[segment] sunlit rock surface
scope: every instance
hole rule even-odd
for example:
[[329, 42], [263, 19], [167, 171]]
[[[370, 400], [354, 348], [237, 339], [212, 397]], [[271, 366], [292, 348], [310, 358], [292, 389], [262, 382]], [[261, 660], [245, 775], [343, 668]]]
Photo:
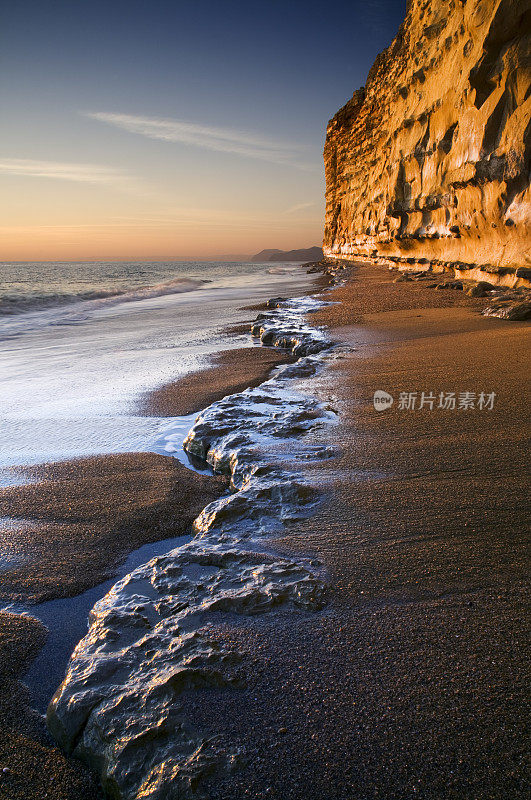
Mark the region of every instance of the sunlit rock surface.
[[172, 798], [194, 797], [201, 779], [215, 768], [230, 768], [239, 752], [217, 737], [205, 737], [184, 714], [179, 701], [183, 693], [206, 687], [231, 687], [240, 679], [235, 667], [241, 659], [238, 653], [222, 650], [208, 632], [208, 624], [232, 614], [259, 614], [283, 606], [317, 611], [323, 604], [324, 589], [312, 566], [268, 555], [192, 542], [135, 570], [116, 585], [91, 611], [89, 633], [78, 645], [69, 664], [67, 676], [52, 701], [48, 714], [48, 727], [62, 748], [83, 759], [100, 774], [104, 788], [115, 798]]
[[[304, 445], [302, 436], [316, 425], [329, 424], [335, 417], [333, 410], [290, 389], [291, 378], [312, 375], [320, 364], [333, 345], [323, 331], [311, 328], [304, 315], [319, 304], [307, 298], [272, 309], [267, 322], [296, 349], [303, 342], [306, 355], [294, 363], [277, 369], [275, 376], [260, 386], [225, 398], [206, 409], [198, 418], [185, 441], [185, 448], [220, 472], [231, 475], [231, 492], [203, 510], [193, 524], [197, 535], [191, 542], [142, 566], [117, 583], [94, 607], [89, 618], [89, 632], [72, 654], [64, 680], [50, 703], [47, 717], [49, 729], [64, 750], [81, 758], [99, 774], [109, 797], [124, 799], [176, 800], [201, 797], [201, 781], [216, 770], [233, 769], [244, 756], [237, 744], [197, 729], [184, 708], [183, 695], [208, 686], [230, 690], [246, 679], [240, 653], [221, 648], [215, 637], [215, 625], [237, 615], [256, 615], [282, 608], [309, 612], [321, 609], [325, 601], [325, 587], [319, 561], [307, 558], [291, 558], [264, 551], [264, 537], [282, 529], [284, 522], [307, 515], [316, 501], [316, 491], [292, 470], [297, 457], [330, 458], [328, 450]], [[284, 462], [273, 445], [290, 441], [289, 463]]]
[[[530, 151], [531, 3], [527, 0], [410, 0], [404, 24], [389, 48], [379, 55], [370, 71], [366, 83], [329, 123], [325, 148], [326, 194], [325, 255], [341, 258], [366, 257], [448, 264], [463, 271], [473, 264], [515, 269], [530, 264]], [[511, 285], [523, 285], [524, 281], [511, 279]]]
[[[268, 440], [299, 437], [319, 424], [325, 424], [335, 419], [335, 413], [316, 401], [289, 390], [285, 373], [289, 376], [293, 375], [297, 363], [280, 370], [278, 376], [256, 388], [226, 398], [210, 407], [199, 416], [184, 443], [185, 450], [207, 461], [215, 471], [231, 475], [231, 494], [209, 504], [195, 520], [194, 527], [198, 534], [213, 534], [212, 525], [218, 525], [217, 535], [225, 540], [229, 537], [243, 538], [254, 537], [279, 530], [285, 521], [306, 516], [315, 500], [315, 490], [296, 475], [271, 461], [267, 454]], [[301, 359], [300, 370], [308, 369], [307, 359]], [[252, 523], [252, 527], [242, 525], [243, 520]], [[291, 455], [296, 454], [296, 445]]]
[[531, 319], [531, 302], [527, 301], [521, 302], [515, 301], [517, 302], [495, 303], [488, 307], [483, 311], [483, 315], [509, 320], [520, 321]]
[[305, 297], [292, 300], [286, 300], [279, 298], [268, 302], [268, 306], [275, 309], [271, 312], [259, 314], [251, 329], [252, 334], [260, 339], [264, 345], [269, 345], [288, 349], [296, 356], [305, 356], [321, 352], [331, 346], [331, 342], [326, 332], [312, 326], [306, 322], [303, 315], [311, 312], [323, 305], [322, 301], [318, 301], [310, 297]]

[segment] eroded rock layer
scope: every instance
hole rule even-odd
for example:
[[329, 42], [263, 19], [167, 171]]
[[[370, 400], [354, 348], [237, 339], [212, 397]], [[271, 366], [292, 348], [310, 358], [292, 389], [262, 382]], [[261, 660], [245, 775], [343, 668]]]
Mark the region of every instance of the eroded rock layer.
[[404, 22], [389, 48], [379, 55], [370, 71], [364, 88], [359, 89], [328, 125], [325, 149], [326, 191], [325, 255], [338, 258], [385, 258], [398, 262], [439, 264], [463, 270], [477, 265], [512, 274], [512, 285], [518, 285], [518, 270], [531, 264], [530, 231], [530, 151], [531, 1], [523, 0], [410, 0]]

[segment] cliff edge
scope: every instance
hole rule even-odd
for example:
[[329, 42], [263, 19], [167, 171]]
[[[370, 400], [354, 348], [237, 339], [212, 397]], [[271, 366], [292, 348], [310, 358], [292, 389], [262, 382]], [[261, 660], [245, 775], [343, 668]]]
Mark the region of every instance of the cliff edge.
[[466, 270], [478, 266], [492, 274], [531, 277], [530, 199], [531, 111], [531, 0], [410, 0], [403, 24], [390, 46], [376, 58], [365, 84], [328, 124], [324, 154], [326, 177], [326, 217], [323, 249], [328, 258], [373, 258]]

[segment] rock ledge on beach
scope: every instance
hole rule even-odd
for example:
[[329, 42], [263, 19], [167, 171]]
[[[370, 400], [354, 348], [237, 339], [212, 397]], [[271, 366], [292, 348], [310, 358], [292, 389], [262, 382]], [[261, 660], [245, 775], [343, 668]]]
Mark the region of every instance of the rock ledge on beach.
[[[230, 395], [206, 408], [197, 418], [184, 443], [185, 450], [210, 464], [215, 472], [230, 475], [230, 492], [205, 507], [194, 521], [194, 540], [138, 568], [120, 581], [91, 609], [88, 632], [73, 651], [64, 679], [50, 703], [47, 716], [48, 728], [62, 749], [82, 759], [98, 775], [108, 795], [119, 800], [184, 800], [203, 797], [202, 782], [217, 771], [232, 770], [244, 756], [237, 742], [226, 742], [217, 730], [198, 729], [188, 701], [198, 689], [232, 690], [245, 682], [243, 654], [219, 642], [215, 635], [219, 624], [234, 622], [236, 617], [261, 615], [280, 610], [302, 613], [319, 611], [325, 604], [326, 588], [320, 562], [314, 558], [279, 555], [264, 543], [268, 537], [283, 530], [285, 523], [308, 515], [316, 503], [315, 488], [292, 470], [292, 462], [298, 457], [329, 458], [330, 452], [301, 441], [313, 427], [332, 423], [337, 415], [317, 400], [292, 390], [292, 378], [311, 376], [334, 347], [324, 331], [306, 322], [306, 313], [321, 306], [313, 298], [273, 299], [256, 335], [273, 331], [274, 344], [301, 356], [296, 362], [278, 368], [273, 376], [258, 387]], [[289, 446], [288, 464], [274, 449], [283, 442]]]

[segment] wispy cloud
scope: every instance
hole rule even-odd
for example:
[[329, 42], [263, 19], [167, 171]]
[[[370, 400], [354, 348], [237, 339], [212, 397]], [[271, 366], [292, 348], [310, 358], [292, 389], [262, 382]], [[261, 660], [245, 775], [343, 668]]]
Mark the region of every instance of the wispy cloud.
[[0, 173], [12, 175], [51, 178], [77, 182], [97, 184], [112, 184], [123, 185], [130, 181], [129, 176], [118, 170], [100, 165], [45, 161], [12, 158], [0, 159]]
[[285, 210], [285, 214], [292, 214], [315, 206], [315, 202], [306, 202], [304, 203], [300, 203], [293, 206]]
[[268, 139], [255, 134], [231, 129], [209, 126], [173, 119], [155, 118], [103, 112], [87, 112], [85, 116], [155, 140], [185, 144], [210, 150], [263, 160], [274, 163], [308, 170], [309, 165], [300, 161], [300, 149], [285, 142]]
[[190, 206], [184, 207], [175, 207], [158, 212], [152, 215], [132, 216], [117, 216], [113, 218], [116, 223], [128, 226], [170, 227], [176, 229], [180, 227], [190, 229], [196, 227], [201, 228], [206, 226], [210, 229], [217, 228], [226, 230], [234, 228], [241, 229], [281, 229], [292, 230], [295, 223], [299, 227], [309, 227], [322, 225], [322, 219], [318, 216], [310, 218], [302, 216], [295, 222], [286, 218], [286, 212], [281, 209], [265, 211], [254, 211], [250, 209], [199, 208]]

